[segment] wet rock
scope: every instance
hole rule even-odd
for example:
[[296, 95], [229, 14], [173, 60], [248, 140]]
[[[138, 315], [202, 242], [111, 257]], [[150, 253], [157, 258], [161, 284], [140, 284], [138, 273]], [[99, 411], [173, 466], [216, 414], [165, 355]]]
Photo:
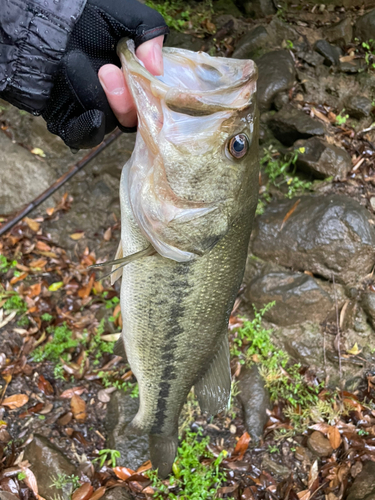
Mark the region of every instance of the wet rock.
[[300, 38], [299, 33], [289, 24], [283, 21], [278, 17], [274, 16], [272, 20], [269, 24], [267, 28], [268, 32], [272, 37], [278, 45], [282, 45], [286, 40], [294, 41]]
[[270, 302], [275, 301], [276, 303], [264, 316], [266, 320], [278, 325], [285, 326], [301, 323], [306, 320], [319, 322], [324, 320], [334, 304], [329, 294], [319, 285], [318, 281], [308, 275], [285, 270], [284, 272], [270, 272], [256, 278], [247, 284], [246, 297], [250, 303], [254, 304], [259, 309]]
[[108, 405], [106, 420], [106, 427], [108, 434], [108, 447], [117, 450], [122, 454], [119, 460], [119, 464], [136, 470], [144, 462], [149, 459], [148, 440], [148, 435], [136, 435], [133, 433], [127, 433], [127, 426], [132, 421], [138, 410], [139, 404], [139, 399], [131, 397], [129, 393], [125, 393], [121, 391], [116, 391], [111, 395], [111, 399]]
[[308, 447], [312, 453], [320, 457], [325, 457], [329, 456], [333, 453], [333, 449], [331, 445], [329, 440], [319, 431], [314, 431], [309, 437], [307, 443]]
[[118, 487], [111, 489], [106, 491], [106, 492], [102, 498], [102, 500], [132, 500], [133, 496], [124, 488], [120, 487]]
[[[346, 196], [340, 195], [331, 195], [327, 196], [303, 196], [296, 206], [297, 199], [279, 201], [270, 205], [261, 216], [257, 217], [255, 221], [251, 243], [252, 253], [264, 260], [271, 261], [287, 267], [303, 271], [307, 270], [330, 280], [335, 276], [338, 281], [345, 284], [356, 282], [361, 276], [365, 276], [372, 268], [375, 258], [375, 231], [369, 220], [373, 221], [370, 213], [356, 201]], [[293, 207], [293, 213], [283, 225], [285, 217]]]
[[186, 34], [175, 30], [171, 30], [167, 38], [165, 45], [167, 47], [176, 47], [190, 50], [197, 51], [201, 50], [202, 44], [202, 40], [195, 37], [189, 34]]
[[367, 65], [364, 58], [359, 58], [351, 61], [341, 62], [340, 60], [339, 67], [340, 71], [344, 73], [351, 74], [355, 74], [361, 72], [365, 70]]
[[316, 178], [321, 179], [331, 177], [336, 180], [345, 178], [352, 167], [351, 159], [349, 155], [343, 148], [330, 144], [319, 138], [314, 137], [308, 140], [302, 140], [298, 141], [294, 144], [294, 148], [300, 150], [304, 147], [304, 152], [299, 154], [296, 164], [299, 169], [311, 174]]
[[374, 328], [375, 328], [375, 293], [373, 292], [365, 292], [362, 296], [361, 301], [361, 305], [366, 314]]
[[359, 40], [363, 42], [367, 42], [371, 39], [375, 39], [375, 8], [358, 19], [355, 25], [355, 35]]
[[283, 50], [278, 50], [267, 53], [257, 60], [258, 72], [258, 100], [261, 111], [270, 109], [277, 94], [283, 91], [289, 90], [293, 86], [295, 79], [295, 68], [294, 61], [289, 51]]
[[354, 95], [347, 98], [345, 105], [345, 110], [350, 116], [354, 118], [359, 119], [370, 116], [373, 106], [371, 100], [364, 96], [358, 95]]
[[306, 50], [303, 49], [297, 50], [296, 54], [299, 59], [301, 59], [311, 66], [316, 67], [320, 67], [324, 62], [324, 57], [318, 53], [311, 51], [309, 48]]
[[25, 204], [30, 202], [51, 184], [54, 178], [52, 169], [44, 162], [23, 147], [12, 142], [3, 132], [0, 136], [1, 193], [0, 191], [0, 214], [7, 214], [17, 209], [19, 209]]
[[338, 44], [344, 46], [350, 43], [353, 37], [353, 30], [350, 18], [345, 18], [345, 19], [335, 24], [330, 27], [325, 29], [324, 33], [326, 38], [329, 42]]
[[67, 483], [61, 490], [52, 485], [52, 480], [62, 473], [70, 476], [76, 472], [74, 465], [69, 461], [61, 451], [46, 438], [40, 435], [36, 434], [33, 440], [26, 448], [24, 458], [30, 462], [32, 471], [36, 478], [38, 486], [39, 494], [46, 499], [53, 498], [60, 496], [65, 500], [70, 500], [72, 491], [72, 483]]
[[321, 39], [316, 42], [314, 46], [314, 50], [318, 53], [324, 57], [324, 64], [328, 66], [337, 65], [339, 64], [340, 50], [339, 48], [332, 45], [324, 39]]
[[269, 128], [271, 129], [275, 137], [286, 146], [292, 146], [294, 142], [300, 139], [306, 139], [315, 136], [324, 135], [325, 129], [322, 124], [305, 113], [289, 105], [284, 107], [278, 112], [272, 116], [268, 123]]
[[272, 0], [237, 0], [236, 3], [239, 8], [246, 14], [251, 17], [259, 18], [262, 17], [270, 16], [276, 13], [276, 10]]
[[272, 406], [270, 402], [268, 391], [265, 387], [264, 380], [260, 375], [257, 367], [255, 365], [250, 368], [242, 368], [239, 379], [239, 393], [238, 397], [242, 405], [245, 416], [245, 422], [247, 430], [254, 442], [258, 442], [262, 436], [264, 427], [268, 420], [267, 409], [271, 409]]
[[235, 4], [235, 2], [231, 0], [216, 0], [214, 6], [215, 12], [219, 12], [225, 15], [231, 15], [237, 17], [241, 17], [242, 13]]
[[235, 50], [232, 56], [233, 58], [244, 59], [254, 59], [260, 57], [265, 50], [272, 46], [272, 40], [270, 36], [264, 26], [257, 26], [249, 32], [244, 35], [238, 42]]
[[281, 477], [285, 477], [285, 478], [289, 476], [291, 472], [291, 470], [286, 466], [273, 460], [269, 455], [265, 455], [262, 460], [262, 465], [263, 469], [268, 470], [269, 470], [273, 473]]
[[347, 500], [375, 500], [375, 462], [369, 461], [365, 463], [361, 473], [357, 476], [353, 484], [349, 489]]
[[289, 95], [288, 91], [284, 91], [277, 94], [274, 101], [274, 105], [277, 110], [279, 110], [281, 109], [290, 102]]

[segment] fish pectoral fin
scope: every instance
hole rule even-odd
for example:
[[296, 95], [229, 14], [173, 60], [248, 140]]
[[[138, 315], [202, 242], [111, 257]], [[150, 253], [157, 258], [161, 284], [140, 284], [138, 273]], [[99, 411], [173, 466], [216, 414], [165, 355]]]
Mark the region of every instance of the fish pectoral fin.
[[[128, 264], [137, 260], [144, 257], [153, 255], [157, 253], [155, 249], [150, 245], [145, 249], [130, 255], [110, 261], [107, 261], [103, 263], [93, 265], [88, 267], [88, 269], [95, 268], [99, 268], [111, 265], [113, 266], [112, 270], [104, 276], [100, 278], [99, 282], [100, 281], [116, 272], [117, 274], [121, 268], [121, 274], [118, 275], [118, 278], [122, 273], [122, 268]], [[116, 256], [119, 251], [120, 247], [119, 246]], [[121, 251], [122, 253], [122, 246]]]
[[218, 350], [208, 369], [203, 376], [194, 387], [194, 391], [196, 395], [202, 412], [206, 412], [210, 415], [215, 415], [228, 408], [228, 406], [231, 390], [231, 375], [230, 366], [229, 345], [227, 333], [226, 331]]
[[123, 339], [121, 336], [116, 342], [113, 349], [113, 354], [114, 354], [123, 358], [124, 361], [127, 362], [127, 357]]
[[[112, 287], [116, 281], [122, 276], [122, 268], [117, 265], [112, 267], [111, 284]], [[123, 258], [122, 241], [120, 240], [118, 248], [116, 252], [115, 259], [115, 260]]]

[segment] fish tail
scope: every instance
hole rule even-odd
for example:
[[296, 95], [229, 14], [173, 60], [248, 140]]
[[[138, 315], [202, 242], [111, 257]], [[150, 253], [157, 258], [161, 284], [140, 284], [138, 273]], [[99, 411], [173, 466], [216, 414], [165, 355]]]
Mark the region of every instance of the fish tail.
[[158, 470], [158, 474], [161, 479], [166, 478], [171, 472], [173, 463], [176, 457], [178, 444], [178, 435], [176, 434], [169, 436], [163, 436], [152, 434], [149, 435], [149, 445], [151, 461], [153, 468]]

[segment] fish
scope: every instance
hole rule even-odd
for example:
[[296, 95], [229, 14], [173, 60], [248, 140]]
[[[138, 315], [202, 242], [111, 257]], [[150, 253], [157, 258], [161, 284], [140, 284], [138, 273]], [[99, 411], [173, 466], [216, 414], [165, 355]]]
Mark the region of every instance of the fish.
[[120, 298], [123, 326], [121, 337], [129, 364], [139, 384], [139, 410], [126, 432], [149, 435], [150, 462], [161, 478], [165, 478], [171, 471], [177, 452], [179, 415], [192, 386], [202, 411], [214, 416], [227, 408], [230, 397], [231, 385], [228, 333], [228, 322], [244, 273], [250, 235], [256, 208], [259, 186], [258, 131], [259, 120], [256, 93], [257, 69], [253, 61], [213, 57], [205, 53], [173, 48], [163, 48], [164, 75], [152, 76], [136, 56], [133, 41], [121, 41], [117, 47], [126, 81], [137, 110], [138, 126], [135, 145], [131, 157], [123, 168], [120, 184], [121, 222], [121, 241], [112, 266], [112, 283], [122, 277]]

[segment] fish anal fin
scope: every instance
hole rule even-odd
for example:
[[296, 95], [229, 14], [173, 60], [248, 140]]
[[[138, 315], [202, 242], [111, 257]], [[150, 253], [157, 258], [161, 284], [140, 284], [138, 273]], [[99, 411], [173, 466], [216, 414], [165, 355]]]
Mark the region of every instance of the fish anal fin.
[[[122, 267], [121, 267], [115, 265], [112, 267], [111, 282], [112, 287], [116, 281], [122, 276]], [[119, 259], [123, 257], [123, 252], [121, 239], [120, 242], [116, 252], [115, 259], [115, 260]]]
[[177, 454], [178, 440], [178, 435], [176, 433], [169, 436], [162, 436], [150, 434], [149, 437], [149, 446], [151, 462], [154, 469], [157, 469], [159, 478], [164, 479], [172, 472], [172, 466]]
[[200, 380], [195, 384], [194, 389], [196, 395], [202, 412], [206, 412], [210, 415], [214, 415], [228, 408], [228, 404], [231, 391], [231, 375], [230, 366], [229, 345], [227, 333], [225, 333], [221, 342], [218, 350], [208, 369]]
[[113, 354], [114, 354], [123, 358], [124, 361], [127, 362], [127, 357], [123, 339], [122, 336], [116, 341], [116, 342], [113, 349]]

